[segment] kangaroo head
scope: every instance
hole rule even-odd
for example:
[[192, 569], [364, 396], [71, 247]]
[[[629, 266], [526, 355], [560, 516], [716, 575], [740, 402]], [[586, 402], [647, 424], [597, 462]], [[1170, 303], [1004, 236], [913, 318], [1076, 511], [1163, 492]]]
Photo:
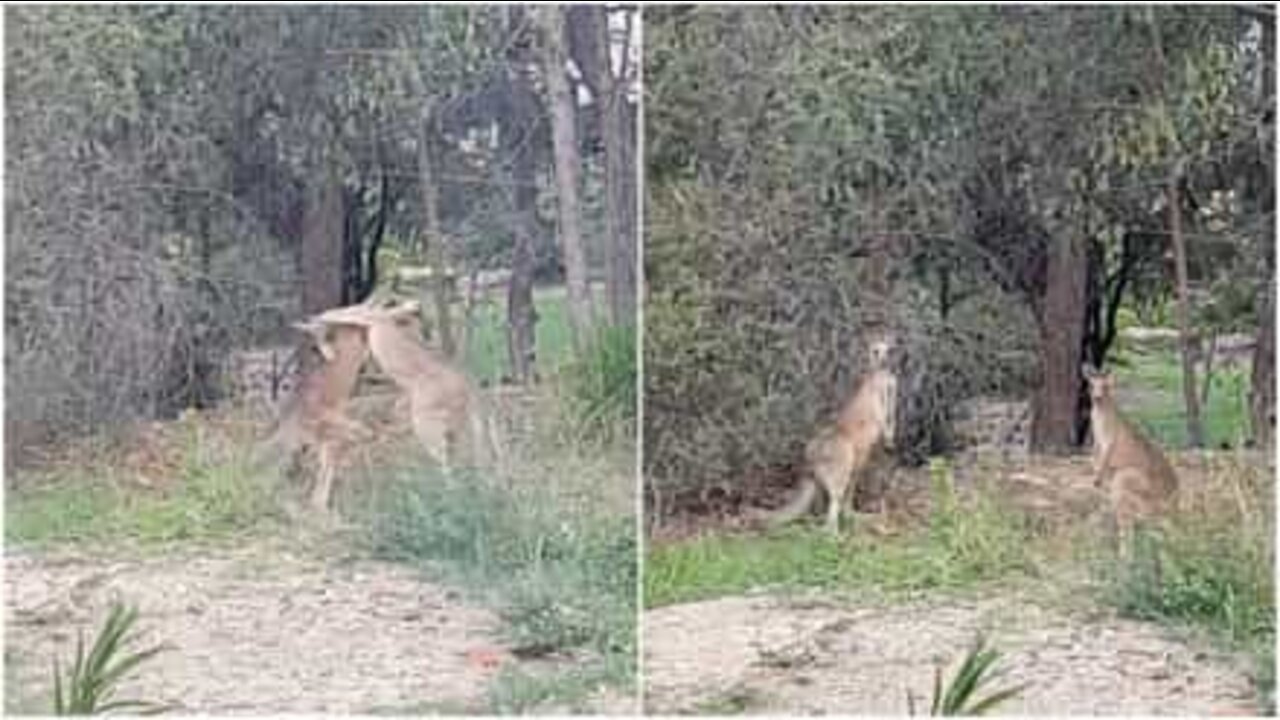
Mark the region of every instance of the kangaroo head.
[[894, 345], [891, 337], [885, 336], [881, 336], [873, 339], [868, 345], [868, 356], [870, 363], [870, 367], [874, 369], [883, 369], [889, 367]]
[[1099, 370], [1089, 365], [1084, 365], [1081, 371], [1089, 386], [1089, 395], [1092, 402], [1096, 404], [1109, 401], [1113, 398], [1114, 386], [1114, 378], [1110, 373]]

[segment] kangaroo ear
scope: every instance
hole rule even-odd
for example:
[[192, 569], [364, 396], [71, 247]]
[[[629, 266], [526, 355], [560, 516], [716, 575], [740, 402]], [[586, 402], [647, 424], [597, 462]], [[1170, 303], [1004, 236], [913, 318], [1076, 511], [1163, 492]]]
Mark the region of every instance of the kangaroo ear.
[[1097, 372], [1093, 366], [1087, 363], [1081, 365], [1081, 371], [1084, 378], [1091, 379], [1097, 377]]

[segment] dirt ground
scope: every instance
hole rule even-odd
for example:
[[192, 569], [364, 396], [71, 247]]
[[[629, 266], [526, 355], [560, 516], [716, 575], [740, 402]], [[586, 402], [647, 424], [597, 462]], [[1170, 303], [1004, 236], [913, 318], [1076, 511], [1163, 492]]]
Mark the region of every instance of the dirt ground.
[[990, 631], [989, 640], [1002, 651], [1007, 673], [993, 689], [1029, 682], [1022, 696], [998, 710], [1010, 714], [1206, 715], [1256, 714], [1255, 693], [1240, 661], [1173, 637], [1157, 626], [1099, 615], [1084, 616], [1042, 606], [1029, 596], [924, 601], [894, 606], [860, 605], [825, 599], [735, 597], [652, 610], [645, 617], [646, 710], [651, 713], [872, 714], [907, 714], [912, 693], [918, 714], [927, 711], [936, 666], [942, 663], [949, 678], [977, 632]]
[[52, 657], [70, 658], [78, 629], [90, 634], [99, 626], [113, 597], [137, 604], [146, 640], [169, 643], [171, 649], [149, 662], [121, 690], [118, 696], [164, 702], [178, 711], [221, 714], [419, 712], [437, 708], [477, 709], [491, 678], [513, 660], [497, 638], [498, 620], [492, 612], [470, 604], [456, 592], [426, 582], [410, 567], [362, 559], [331, 560], [290, 550], [278, 543], [141, 558], [27, 554], [8, 551], [5, 555], [7, 692], [20, 695], [7, 701], [7, 709], [47, 713]]
[[[999, 709], [1004, 714], [1200, 715], [1258, 714], [1257, 695], [1250, 679], [1250, 659], [1225, 655], [1202, 638], [1180, 637], [1160, 625], [1121, 619], [1086, 602], [1073, 602], [1065, 585], [1032, 591], [996, 586], [972, 596], [936, 596], [895, 604], [829, 596], [748, 595], [648, 610], [644, 619], [646, 710], [653, 713], [907, 714], [913, 696], [917, 713], [927, 713], [936, 667], [942, 663], [949, 678], [978, 632], [987, 632], [1010, 670], [994, 688], [1030, 683], [1022, 696]], [[1102, 495], [1093, 489], [1088, 457], [1023, 457], [966, 457], [953, 460], [954, 485], [962, 491], [988, 482], [1015, 507], [1040, 520], [1046, 532], [1090, 527], [1100, 519]], [[926, 468], [896, 470], [890, 484], [889, 513], [864, 519], [892, 532], [918, 522], [930, 511], [930, 479]], [[1182, 483], [1182, 501], [1196, 504], [1210, 491], [1208, 470], [1237, 463], [1267, 466], [1262, 456], [1204, 453], [1172, 456]], [[738, 514], [703, 519], [699, 531], [754, 532]], [[680, 526], [658, 541], [680, 542], [689, 529]]]

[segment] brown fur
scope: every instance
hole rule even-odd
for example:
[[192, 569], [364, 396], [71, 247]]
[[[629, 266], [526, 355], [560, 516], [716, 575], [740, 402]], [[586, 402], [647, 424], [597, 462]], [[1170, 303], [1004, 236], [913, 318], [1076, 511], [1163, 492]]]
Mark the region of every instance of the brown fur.
[[846, 495], [856, 487], [858, 477], [868, 469], [875, 451], [880, 447], [892, 448], [896, 427], [896, 377], [889, 366], [890, 343], [886, 340], [872, 342], [869, 353], [870, 367], [853, 394], [844, 405], [833, 424], [821, 428], [807, 445], [805, 451], [806, 477], [796, 498], [771, 518], [773, 524], [790, 521], [809, 510], [820, 487], [827, 497], [826, 528], [834, 534], [838, 531], [839, 517]]
[[302, 450], [313, 450], [317, 455], [318, 467], [310, 497], [312, 506], [319, 510], [327, 510], [330, 502], [336, 469], [351, 442], [369, 433], [365, 427], [347, 416], [347, 405], [357, 380], [359, 371], [369, 351], [364, 332], [358, 328], [338, 326], [328, 328], [312, 323], [302, 323], [294, 326], [312, 336], [320, 356], [318, 362], [307, 371], [282, 411], [279, 422], [266, 449], [289, 460]]
[[1116, 528], [1120, 538], [1126, 537], [1136, 522], [1165, 513], [1174, 503], [1178, 487], [1177, 476], [1164, 454], [1120, 413], [1114, 395], [1114, 378], [1085, 366], [1084, 375], [1088, 382], [1092, 408], [1090, 418], [1093, 437], [1093, 468], [1095, 473], [1094, 486], [1105, 491], [1109, 499]]
[[416, 326], [418, 307], [416, 303], [404, 303], [398, 306], [383, 307], [360, 305], [330, 310], [316, 317], [317, 321], [337, 327], [360, 327], [367, 333], [368, 344], [374, 360], [407, 397], [414, 434], [428, 452], [438, 461], [448, 466], [464, 459], [464, 446], [474, 451], [473, 424], [476, 420], [475, 399], [467, 377], [436, 352], [424, 345]]

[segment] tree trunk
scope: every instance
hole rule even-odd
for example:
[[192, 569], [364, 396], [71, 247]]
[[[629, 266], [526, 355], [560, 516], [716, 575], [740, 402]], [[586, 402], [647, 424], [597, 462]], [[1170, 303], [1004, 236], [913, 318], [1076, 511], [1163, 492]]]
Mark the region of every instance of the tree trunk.
[[[607, 255], [609, 309], [614, 323], [634, 322], [636, 309], [636, 263], [637, 241], [635, 233], [636, 199], [634, 190], [635, 156], [627, 109], [625, 77], [615, 79], [610, 62], [611, 47], [607, 11], [599, 6], [590, 9], [600, 17], [597, 22], [600, 39], [597, 49], [601, 71], [600, 95], [597, 104], [600, 110], [600, 120], [606, 155], [606, 219], [610, 245]], [[624, 43], [621, 55], [627, 56], [628, 46]]]
[[1204, 377], [1201, 384], [1200, 407], [1207, 409], [1210, 395], [1213, 372], [1214, 359], [1217, 351], [1217, 344], [1218, 336], [1216, 330], [1211, 330], [1207, 341], [1204, 362]]
[[1273, 274], [1267, 278], [1263, 302], [1260, 308], [1255, 348], [1252, 364], [1250, 406], [1252, 433], [1256, 447], [1271, 451], [1274, 447], [1275, 403], [1275, 336], [1276, 282]]
[[[503, 153], [511, 168], [513, 239], [510, 280], [508, 290], [508, 318], [507, 329], [509, 358], [513, 382], [524, 383], [533, 378], [536, 361], [535, 331], [536, 317], [533, 303], [534, 239], [537, 224], [534, 144], [527, 136], [535, 121], [537, 100], [533, 93], [529, 72], [528, 42], [513, 42], [508, 52], [507, 65], [510, 112], [504, 117], [501, 132]], [[506, 7], [508, 27], [515, 31], [524, 25], [525, 8], [514, 5]]]
[[1181, 180], [1181, 161], [1177, 161], [1167, 181], [1166, 198], [1168, 206], [1169, 228], [1174, 257], [1176, 278], [1177, 307], [1183, 376], [1183, 392], [1187, 415], [1187, 427], [1189, 446], [1197, 448], [1204, 447], [1204, 440], [1199, 401], [1196, 391], [1197, 387], [1194, 358], [1196, 341], [1192, 334], [1186, 250], [1182, 227], [1178, 187]]
[[[1255, 445], [1270, 453], [1274, 447], [1275, 401], [1275, 314], [1276, 310], [1275, 243], [1274, 226], [1267, 222], [1261, 243], [1265, 281], [1259, 304], [1258, 321], [1251, 377], [1250, 408], [1252, 432]], [[1259, 92], [1259, 107], [1264, 115], [1272, 105], [1275, 82], [1275, 18], [1262, 18], [1262, 54], [1264, 71]], [[1266, 170], [1264, 176], [1262, 209], [1273, 213], [1275, 188], [1274, 149], [1268, 140], [1269, 133], [1262, 132], [1259, 127], [1259, 148]]]
[[565, 271], [568, 294], [570, 329], [574, 346], [580, 348], [591, 325], [591, 304], [587, 280], [587, 266], [581, 231], [578, 185], [580, 164], [576, 127], [576, 96], [566, 74], [564, 44], [564, 23], [559, 6], [547, 5], [537, 9], [543, 37], [542, 67], [547, 87], [547, 102], [551, 115], [559, 222], [559, 243]]
[[303, 223], [303, 234], [301, 246], [302, 294], [302, 310], [305, 315], [312, 315], [341, 305], [343, 289], [343, 203], [341, 183], [336, 172], [330, 169], [319, 182], [309, 187]]
[[1038, 321], [1042, 379], [1034, 399], [1031, 438], [1032, 448], [1040, 452], [1063, 453], [1071, 451], [1078, 443], [1076, 419], [1079, 409], [1080, 368], [1086, 311], [1087, 252], [1081, 240], [1069, 229], [1059, 228], [1050, 241], [1045, 295]]
[[[1167, 205], [1169, 231], [1174, 257], [1177, 301], [1176, 305], [1181, 354], [1184, 401], [1187, 413], [1187, 429], [1189, 446], [1197, 448], [1203, 447], [1204, 443], [1194, 366], [1195, 340], [1192, 335], [1186, 250], [1182, 227], [1179, 187], [1183, 170], [1183, 158], [1177, 157], [1166, 179], [1165, 197]], [[1151, 58], [1151, 82], [1152, 92], [1160, 116], [1167, 121], [1170, 117], [1167, 103], [1164, 77], [1167, 71], [1167, 63], [1164, 55], [1162, 35], [1155, 6], [1146, 6], [1146, 17], [1150, 34]], [[1172, 144], [1176, 153], [1179, 144], [1176, 139]]]
[[570, 28], [570, 51], [592, 96], [605, 153], [605, 215], [607, 242], [605, 256], [606, 292], [610, 322], [615, 324], [634, 322], [637, 302], [636, 289], [637, 236], [636, 231], [635, 153], [634, 116], [626, 97], [627, 58], [629, 50], [630, 26], [626, 27], [621, 52], [623, 67], [615, 75], [611, 59], [613, 45], [608, 24], [609, 11], [601, 5], [577, 5], [567, 11]]
[[432, 271], [429, 286], [430, 299], [435, 310], [437, 331], [441, 349], [446, 356], [453, 357], [456, 353], [450, 310], [450, 276], [444, 238], [439, 218], [438, 201], [438, 189], [435, 178], [434, 169], [432, 125], [430, 113], [424, 112], [419, 136], [417, 153], [421, 211], [421, 250]]

